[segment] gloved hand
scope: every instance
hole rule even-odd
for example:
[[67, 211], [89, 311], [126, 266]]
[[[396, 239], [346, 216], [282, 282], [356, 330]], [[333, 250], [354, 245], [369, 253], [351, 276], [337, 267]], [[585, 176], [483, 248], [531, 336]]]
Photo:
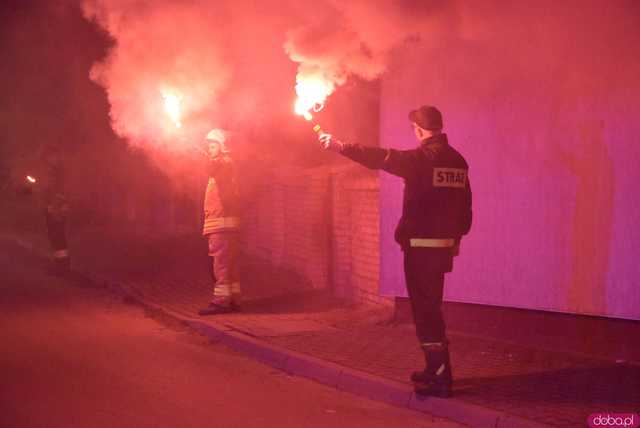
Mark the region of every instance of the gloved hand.
[[318, 137], [320, 143], [323, 149], [339, 153], [344, 149], [344, 143], [339, 140], [335, 138], [330, 134], [324, 133], [320, 133]]

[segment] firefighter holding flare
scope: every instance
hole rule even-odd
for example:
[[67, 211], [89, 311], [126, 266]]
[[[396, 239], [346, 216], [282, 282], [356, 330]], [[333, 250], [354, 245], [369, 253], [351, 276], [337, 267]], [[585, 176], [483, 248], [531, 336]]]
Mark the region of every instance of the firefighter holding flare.
[[42, 160], [43, 170], [40, 175], [29, 175], [25, 177], [24, 188], [25, 193], [35, 193], [44, 205], [47, 234], [52, 253], [53, 269], [53, 274], [64, 274], [69, 271], [71, 262], [67, 239], [67, 220], [70, 210], [68, 201], [64, 189], [64, 171], [61, 147], [57, 144], [49, 144], [42, 150]]
[[203, 234], [208, 240], [209, 254], [213, 259], [213, 272], [215, 279], [212, 299], [207, 307], [199, 311], [199, 315], [212, 315], [232, 312], [239, 310], [240, 296], [240, 286], [238, 274], [239, 220], [239, 204], [235, 165], [227, 146], [225, 133], [217, 128], [207, 134], [205, 140], [208, 145], [208, 163], [207, 167], [209, 176], [204, 199], [204, 217]]
[[401, 150], [377, 148], [345, 143], [318, 129], [319, 141], [324, 149], [336, 152], [371, 169], [380, 169], [404, 179], [404, 191], [402, 215], [395, 231], [395, 238], [404, 252], [404, 270], [407, 289], [410, 300], [418, 338], [426, 359], [426, 368], [422, 371], [414, 372], [411, 377], [418, 394], [450, 397], [453, 378], [444, 321], [441, 308], [442, 304], [445, 273], [452, 271], [454, 257], [458, 254], [461, 238], [469, 232], [472, 220], [472, 197], [468, 175], [468, 164], [461, 154], [449, 145], [447, 135], [442, 132], [443, 124], [441, 112], [433, 106], [423, 106], [408, 115], [420, 147], [410, 150]]

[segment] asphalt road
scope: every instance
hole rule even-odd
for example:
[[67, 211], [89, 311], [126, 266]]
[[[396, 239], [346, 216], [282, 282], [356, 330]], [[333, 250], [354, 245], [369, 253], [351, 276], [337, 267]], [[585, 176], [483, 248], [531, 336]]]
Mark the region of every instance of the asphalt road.
[[44, 274], [44, 263], [23, 249], [6, 242], [0, 243], [0, 427], [262, 427], [456, 427], [462, 425], [354, 396], [299, 377], [291, 376], [256, 362], [220, 344], [214, 343], [169, 318], [150, 313], [109, 291], [85, 281], [61, 279]]

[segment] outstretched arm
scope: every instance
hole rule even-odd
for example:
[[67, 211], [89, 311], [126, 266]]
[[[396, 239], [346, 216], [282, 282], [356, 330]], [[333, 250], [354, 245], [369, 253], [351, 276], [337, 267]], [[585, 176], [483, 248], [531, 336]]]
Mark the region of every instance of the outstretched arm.
[[419, 152], [414, 150], [400, 151], [401, 150], [368, 147], [357, 144], [344, 143], [336, 139], [330, 134], [322, 133], [319, 137], [320, 143], [324, 149], [336, 152], [370, 169], [381, 169], [391, 174], [404, 178], [408, 178], [414, 174], [419, 168], [424, 168], [426, 157]]

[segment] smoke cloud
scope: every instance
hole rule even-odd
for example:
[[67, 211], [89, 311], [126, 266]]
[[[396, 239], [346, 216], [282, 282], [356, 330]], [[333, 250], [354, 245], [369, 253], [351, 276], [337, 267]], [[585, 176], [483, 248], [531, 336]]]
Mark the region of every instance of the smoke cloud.
[[369, 0], [356, 0], [345, 2], [333, 0], [314, 7], [312, 13], [303, 15], [304, 21], [296, 28], [288, 31], [285, 49], [291, 59], [300, 64], [298, 71], [300, 75], [315, 75], [329, 80], [336, 86], [344, 84], [347, 78], [352, 75], [368, 81], [379, 77], [386, 71], [390, 53], [394, 47], [409, 39], [416, 37], [424, 37], [437, 30], [436, 18], [446, 9], [440, 2], [394, 1], [377, 1], [374, 7]]
[[91, 71], [91, 79], [106, 88], [111, 109], [110, 113], [114, 132], [136, 144], [152, 143], [157, 144], [179, 141], [180, 131], [164, 109], [166, 97], [174, 97], [180, 100], [183, 117], [193, 121], [196, 129], [202, 126], [198, 121], [198, 116], [214, 114], [220, 92], [228, 83], [231, 71], [229, 64], [225, 61], [218, 21], [224, 17], [210, 14], [196, 3], [163, 1], [143, 2], [132, 0], [94, 0], [83, 2], [83, 12], [87, 18], [93, 19], [109, 32], [115, 42], [107, 58], [93, 67]]
[[[106, 89], [111, 109], [110, 114], [113, 130], [136, 146], [183, 149], [200, 140], [210, 128], [264, 127], [266, 122], [282, 121], [286, 114], [290, 121], [298, 120], [292, 114], [296, 78], [309, 77], [320, 79], [328, 85], [331, 93], [352, 75], [369, 81], [380, 77], [387, 68], [389, 55], [393, 48], [409, 38], [423, 36], [436, 29], [435, 20], [444, 10], [440, 2], [380, 0], [374, 7], [366, 0], [341, 1], [327, 0], [314, 3], [295, 1], [224, 1], [190, 0], [178, 2], [167, 0], [86, 0], [82, 2], [83, 16], [96, 22], [111, 35], [114, 43], [106, 58], [93, 66], [90, 78]], [[180, 105], [179, 122], [165, 109], [168, 102], [174, 111]]]

